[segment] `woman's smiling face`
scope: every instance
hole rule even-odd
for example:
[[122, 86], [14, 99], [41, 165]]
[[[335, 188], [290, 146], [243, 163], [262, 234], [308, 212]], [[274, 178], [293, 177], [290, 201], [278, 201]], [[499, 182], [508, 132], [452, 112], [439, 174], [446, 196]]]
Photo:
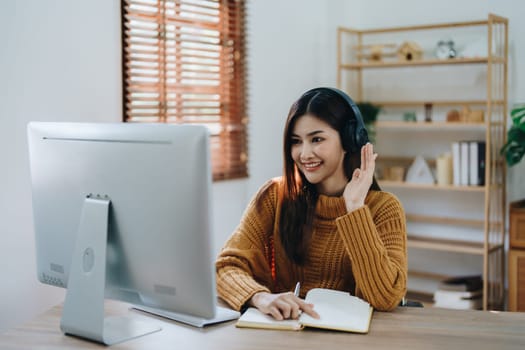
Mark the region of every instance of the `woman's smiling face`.
[[344, 172], [343, 163], [345, 152], [342, 146], [338, 131], [334, 129], [327, 123], [312, 115], [308, 114], [302, 116], [297, 119], [293, 128], [291, 138], [291, 156], [298, 168], [304, 175], [308, 181], [316, 186], [318, 193], [329, 195], [340, 195], [348, 180]]

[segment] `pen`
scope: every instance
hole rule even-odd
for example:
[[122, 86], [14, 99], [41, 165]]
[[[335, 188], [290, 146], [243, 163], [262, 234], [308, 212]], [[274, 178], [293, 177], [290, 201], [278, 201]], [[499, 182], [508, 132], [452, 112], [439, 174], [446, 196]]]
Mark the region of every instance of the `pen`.
[[299, 297], [300, 287], [300, 282], [297, 282], [297, 283], [294, 290], [294, 295], [297, 297]]

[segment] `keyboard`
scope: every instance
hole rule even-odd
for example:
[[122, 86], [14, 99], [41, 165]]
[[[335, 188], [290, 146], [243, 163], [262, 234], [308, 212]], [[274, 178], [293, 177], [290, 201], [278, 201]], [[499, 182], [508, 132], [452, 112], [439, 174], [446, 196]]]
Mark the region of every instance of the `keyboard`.
[[227, 308], [219, 306], [216, 307], [215, 317], [208, 319], [196, 316], [162, 310], [145, 306], [134, 305], [132, 308], [149, 313], [153, 314], [173, 320], [197, 327], [203, 327], [209, 325], [228, 321], [238, 319], [240, 316], [240, 312]]

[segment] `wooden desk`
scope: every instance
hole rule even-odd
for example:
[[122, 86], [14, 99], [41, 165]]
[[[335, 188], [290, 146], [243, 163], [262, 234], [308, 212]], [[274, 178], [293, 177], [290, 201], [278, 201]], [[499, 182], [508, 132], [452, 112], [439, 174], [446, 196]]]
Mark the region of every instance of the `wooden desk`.
[[[314, 329], [306, 329], [302, 331], [281, 331], [246, 329], [237, 329], [234, 321], [199, 329], [144, 314], [138, 311], [129, 311], [130, 316], [158, 323], [163, 327], [162, 331], [115, 345], [109, 349], [189, 349], [193, 350], [216, 349], [281, 349], [294, 350], [317, 349], [327, 350], [340, 349], [350, 350], [363, 349], [459, 349], [463, 350], [496, 349], [525, 349], [525, 313], [498, 313], [478, 311], [458, 311], [427, 308], [399, 308], [392, 313], [374, 312], [370, 333], [366, 335]], [[57, 306], [25, 325], [8, 331], [0, 335], [0, 349], [89, 349], [108, 348], [98, 344], [63, 335], [59, 328], [62, 307]], [[107, 302], [107, 314], [120, 314], [128, 312], [125, 304], [114, 302]]]

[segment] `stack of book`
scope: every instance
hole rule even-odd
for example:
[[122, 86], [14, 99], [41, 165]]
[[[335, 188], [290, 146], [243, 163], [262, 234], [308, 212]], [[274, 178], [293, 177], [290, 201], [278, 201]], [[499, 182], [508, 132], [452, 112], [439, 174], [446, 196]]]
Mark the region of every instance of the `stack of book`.
[[486, 141], [459, 141], [452, 143], [453, 177], [453, 184], [457, 186], [484, 186], [485, 182], [485, 171]]
[[481, 276], [478, 275], [474, 276], [464, 276], [447, 279], [441, 282], [438, 288], [434, 293], [434, 307], [453, 309], [482, 309], [482, 304], [483, 296], [482, 292], [483, 284]]

